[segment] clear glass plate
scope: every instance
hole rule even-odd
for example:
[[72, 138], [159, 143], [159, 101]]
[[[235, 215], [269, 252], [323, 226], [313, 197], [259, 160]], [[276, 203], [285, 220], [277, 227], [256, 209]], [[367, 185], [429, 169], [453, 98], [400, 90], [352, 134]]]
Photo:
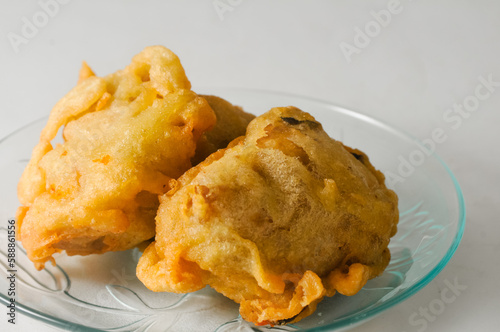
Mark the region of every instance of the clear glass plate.
[[[428, 149], [431, 145], [423, 145], [408, 135], [381, 122], [361, 114], [324, 102], [281, 93], [240, 89], [202, 89], [205, 94], [215, 94], [244, 107], [246, 111], [260, 114], [275, 106], [294, 105], [315, 116], [331, 136], [366, 152], [375, 166], [386, 174], [390, 184], [399, 196], [400, 220], [398, 232], [390, 242], [392, 260], [383, 275], [370, 281], [357, 295], [350, 297], [339, 295], [323, 300], [314, 314], [296, 324], [282, 327], [257, 327], [242, 320], [238, 313], [238, 305], [218, 294], [208, 287], [195, 293], [183, 295], [149, 292], [135, 277], [135, 268], [139, 255], [137, 249], [84, 257], [60, 255], [56, 257], [58, 266], [47, 265], [46, 270], [36, 271], [20, 246], [17, 247], [16, 298], [18, 311], [46, 323], [71, 330], [128, 331], [283, 331], [335, 331], [348, 329], [360, 324], [411, 296], [431, 281], [445, 266], [457, 248], [464, 230], [465, 216], [463, 197], [456, 179], [442, 160]], [[0, 279], [0, 301], [5, 305], [9, 302], [7, 278], [7, 219], [13, 219], [18, 202], [16, 195], [16, 185], [42, 129], [46, 122], [45, 118], [27, 125], [0, 141], [0, 216], [3, 227], [0, 231], [0, 264], [2, 272]]]

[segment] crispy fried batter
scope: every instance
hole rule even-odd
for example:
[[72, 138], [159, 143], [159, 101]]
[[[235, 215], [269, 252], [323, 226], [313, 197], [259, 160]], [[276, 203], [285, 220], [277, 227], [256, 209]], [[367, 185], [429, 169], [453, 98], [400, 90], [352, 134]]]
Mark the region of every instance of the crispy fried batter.
[[[18, 186], [18, 196], [23, 206], [18, 209], [19, 238], [38, 269], [57, 252], [64, 250], [70, 255], [82, 255], [128, 249], [154, 236], [154, 219], [158, 205], [158, 195], [168, 191], [171, 181], [191, 167], [190, 159], [195, 155], [196, 143], [203, 133], [215, 126], [216, 116], [205, 100], [190, 90], [191, 86], [176, 55], [164, 47], [149, 47], [134, 57], [131, 64], [124, 69], [102, 78], [96, 77], [85, 63], [82, 68], [79, 84], [57, 103], [52, 112]], [[62, 125], [64, 142], [53, 147], [51, 143]]]
[[207, 101], [214, 111], [217, 118], [217, 122], [214, 128], [202, 135], [197, 145], [197, 148], [195, 156], [192, 161], [194, 166], [196, 165], [205, 159], [211, 154], [219, 149], [226, 148], [231, 141], [237, 137], [245, 135], [245, 132], [249, 122], [256, 117], [252, 114], [244, 112], [241, 107], [233, 105], [227, 101], [219, 97], [210, 95], [202, 95]]
[[313, 312], [318, 302], [325, 296], [332, 296], [337, 292], [350, 296], [358, 292], [368, 280], [382, 273], [391, 258], [387, 245], [396, 231], [398, 219], [397, 195], [385, 187], [383, 175], [371, 165], [366, 155], [330, 138], [312, 116], [293, 107], [274, 109], [252, 121], [248, 127], [246, 136], [233, 141], [227, 149], [217, 151], [197, 166], [186, 172], [160, 200], [155, 241], [146, 250], [140, 260], [137, 269], [138, 278], [151, 290], [184, 293], [198, 290], [208, 284], [221, 293], [239, 303], [242, 317], [257, 324], [282, 324], [300, 320]]

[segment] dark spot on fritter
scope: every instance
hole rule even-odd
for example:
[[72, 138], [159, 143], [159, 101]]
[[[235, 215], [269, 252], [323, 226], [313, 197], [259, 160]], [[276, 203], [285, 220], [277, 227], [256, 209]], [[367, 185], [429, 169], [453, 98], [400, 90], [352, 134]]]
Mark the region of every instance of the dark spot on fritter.
[[282, 120], [291, 125], [296, 125], [298, 124], [302, 122], [292, 117], [281, 117]]
[[365, 156], [361, 154], [356, 154], [358, 153], [351, 152], [351, 153], [356, 159], [362, 163], [364, 163]]
[[291, 322], [304, 311], [307, 307], [308, 306], [304, 307], [300, 313], [290, 318], [277, 321], [276, 324], [277, 325], [285, 325]]
[[309, 120], [303, 120], [303, 121], [295, 119], [296, 118], [290, 117], [281, 117], [281, 119], [285, 122], [290, 125], [298, 125], [303, 124], [307, 125], [310, 129], [316, 129], [320, 127], [320, 124], [317, 122]]

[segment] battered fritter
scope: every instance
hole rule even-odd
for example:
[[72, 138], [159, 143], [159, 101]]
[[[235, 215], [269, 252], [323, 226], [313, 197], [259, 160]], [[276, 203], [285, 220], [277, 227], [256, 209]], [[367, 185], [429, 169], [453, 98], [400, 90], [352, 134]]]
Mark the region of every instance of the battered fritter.
[[[149, 47], [134, 57], [131, 64], [124, 69], [102, 78], [96, 76], [86, 64], [82, 68], [78, 85], [65, 96], [53, 109], [18, 186], [18, 196], [23, 206], [18, 209], [17, 218], [19, 230], [18, 236], [31, 259], [38, 269], [42, 269], [46, 261], [51, 260], [54, 253], [64, 250], [70, 255], [83, 255], [128, 249], [155, 236], [154, 218], [159, 204], [158, 195], [168, 192], [172, 180], [177, 178], [192, 166], [190, 160], [194, 156], [197, 142], [203, 133], [213, 128], [217, 118], [206, 100], [194, 93], [177, 56], [165, 47]], [[51, 142], [63, 125], [64, 143], [52, 146]]]
[[384, 176], [371, 165], [367, 156], [359, 150], [352, 149], [329, 137], [311, 115], [292, 106], [274, 109], [250, 122], [245, 136], [233, 141], [227, 149], [218, 151], [190, 170], [172, 184], [173, 188], [160, 198], [160, 205], [156, 221], [156, 238], [140, 259], [137, 270], [138, 278], [151, 290], [183, 293], [196, 291], [208, 285], [240, 304], [240, 312], [243, 318], [259, 325], [295, 322], [311, 314], [324, 296], [332, 296], [337, 292], [346, 295], [355, 295], [368, 280], [382, 273], [390, 260], [389, 240], [396, 232], [398, 219], [397, 196], [384, 185]]

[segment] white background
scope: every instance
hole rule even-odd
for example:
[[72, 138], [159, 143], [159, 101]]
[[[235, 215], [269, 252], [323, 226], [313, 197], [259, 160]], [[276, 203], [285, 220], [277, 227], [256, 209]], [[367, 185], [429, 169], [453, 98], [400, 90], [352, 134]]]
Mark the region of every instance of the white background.
[[[500, 83], [500, 3], [495, 1], [453, 1], [401, 0], [395, 11], [381, 26], [372, 13], [387, 9], [392, 1], [297, 1], [231, 0], [233, 10], [218, 14], [212, 1], [74, 1], [63, 5], [36, 31], [23, 35], [23, 26], [43, 10], [38, 1], [1, 1], [0, 24], [0, 138], [35, 119], [48, 115], [51, 108], [76, 82], [81, 61], [86, 60], [98, 75], [106, 75], [128, 64], [132, 56], [148, 45], [159, 44], [167, 46], [180, 57], [195, 91], [203, 87], [245, 87], [288, 92], [326, 100], [383, 120], [421, 139], [429, 138], [433, 129], [450, 125], [443, 117], [455, 103], [460, 104], [469, 96], [473, 96], [480, 77]], [[446, 268], [427, 286], [413, 297], [354, 330], [362, 331], [494, 331], [500, 327], [500, 289], [499, 285], [500, 184], [499, 165], [500, 87], [496, 87], [456, 129], [448, 130], [448, 139], [437, 147], [437, 151], [455, 174], [464, 192], [467, 211], [467, 225], [462, 243]], [[445, 281], [457, 282], [467, 288], [438, 315], [416, 326], [410, 322], [411, 315], [435, 302], [446, 287]], [[18, 316], [14, 331], [51, 331], [55, 330], [23, 316]], [[11, 326], [0, 309], [0, 331], [11, 331]], [[366, 27], [373, 29], [369, 41], [354, 38]], [[346, 58], [340, 47], [348, 44], [357, 47], [357, 52]], [[17, 45], [9, 40], [14, 34], [27, 39]]]

